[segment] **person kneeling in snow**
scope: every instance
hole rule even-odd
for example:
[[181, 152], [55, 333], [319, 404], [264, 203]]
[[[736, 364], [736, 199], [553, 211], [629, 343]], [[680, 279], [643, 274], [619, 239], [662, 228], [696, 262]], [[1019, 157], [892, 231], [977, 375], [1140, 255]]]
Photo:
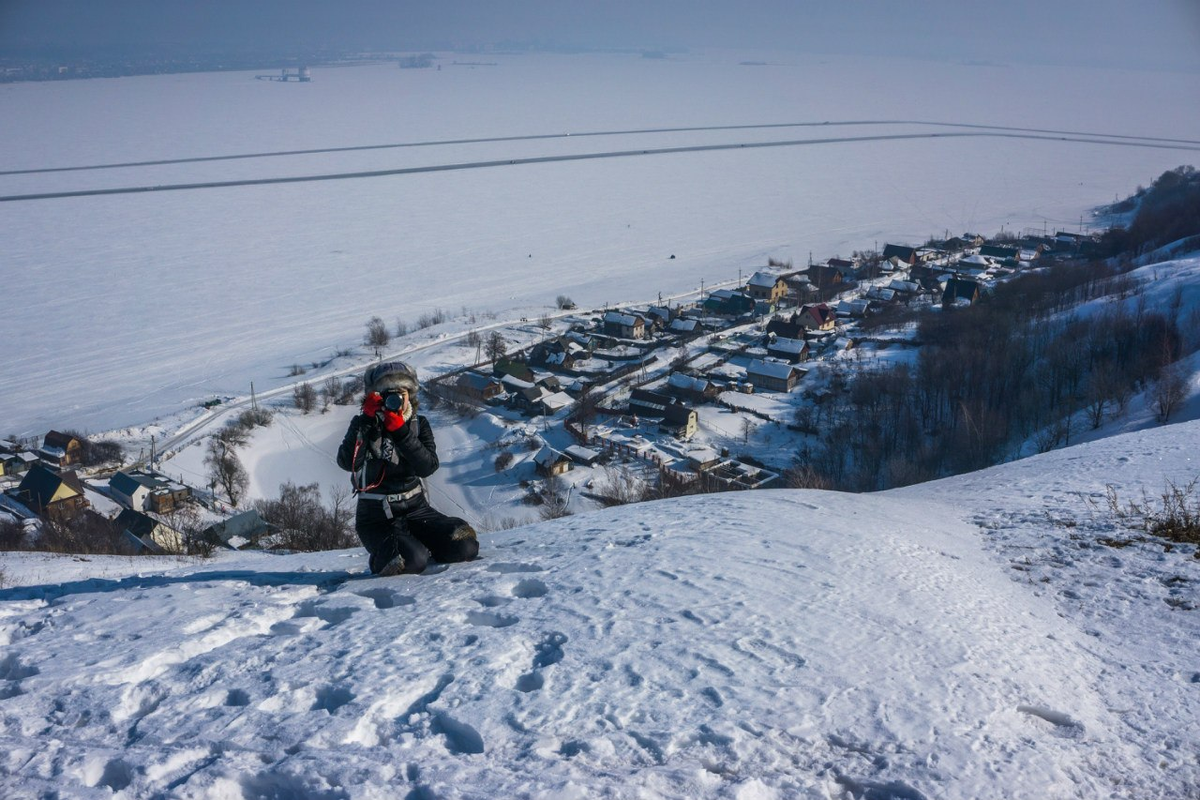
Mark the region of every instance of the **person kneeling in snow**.
[[337, 465], [351, 472], [352, 483], [358, 499], [355, 522], [356, 532], [368, 552], [370, 572], [380, 576], [423, 572], [430, 557], [444, 563], [474, 560], [479, 550], [475, 530], [462, 519], [443, 514], [430, 506], [421, 481], [440, 467], [433, 435], [428, 419], [416, 413], [418, 384], [415, 370], [404, 362], [396, 361], [375, 364], [366, 371], [362, 413], [353, 418], [337, 454]]

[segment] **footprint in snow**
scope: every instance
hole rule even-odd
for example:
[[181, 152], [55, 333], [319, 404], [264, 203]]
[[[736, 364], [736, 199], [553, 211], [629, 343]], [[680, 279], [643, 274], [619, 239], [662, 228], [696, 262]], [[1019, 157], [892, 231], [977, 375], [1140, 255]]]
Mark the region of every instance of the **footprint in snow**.
[[505, 574], [539, 572], [544, 571], [542, 567], [534, 564], [517, 562], [500, 562], [488, 566], [487, 571], [495, 573]]
[[1064, 738], [1078, 739], [1084, 735], [1085, 731], [1084, 725], [1067, 714], [1043, 707], [1028, 705], [1022, 705], [1017, 707], [1017, 711], [1048, 723], [1052, 726], [1051, 731], [1054, 735]]
[[519, 618], [514, 616], [509, 616], [493, 612], [485, 611], [469, 611], [466, 616], [466, 621], [473, 625], [482, 627], [501, 628], [512, 626], [519, 622]]
[[383, 610], [399, 607], [413, 605], [417, 602], [414, 598], [386, 588], [373, 588], [355, 592], [356, 595], [372, 600], [376, 608]]

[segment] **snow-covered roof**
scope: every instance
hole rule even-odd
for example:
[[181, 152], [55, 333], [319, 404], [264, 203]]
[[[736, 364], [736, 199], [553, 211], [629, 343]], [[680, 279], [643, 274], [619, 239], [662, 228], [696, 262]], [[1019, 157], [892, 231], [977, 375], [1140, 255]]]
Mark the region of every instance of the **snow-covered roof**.
[[788, 353], [798, 355], [802, 354], [808, 346], [805, 340], [781, 337], [777, 337], [773, 342], [768, 345], [768, 350]]
[[501, 384], [511, 391], [518, 391], [533, 388], [534, 384], [530, 382], [522, 380], [511, 375], [505, 374], [500, 379]]
[[751, 276], [747, 282], [747, 286], [754, 286], [760, 288], [765, 288], [769, 289], [774, 287], [780, 278], [776, 275], [761, 271], [757, 271]]
[[472, 371], [462, 373], [458, 376], [457, 383], [480, 391], [484, 390], [496, 383], [495, 378], [477, 373]]
[[673, 372], [668, 378], [668, 385], [674, 388], [696, 392], [702, 392], [708, 387], [708, 381], [700, 378], [696, 378], [679, 372]]
[[534, 457], [534, 462], [539, 465], [544, 467], [551, 466], [556, 463], [569, 459], [566, 454], [545, 444]]
[[553, 412], [566, 408], [574, 403], [574, 399], [567, 393], [561, 391], [544, 395], [540, 400], [541, 403]]
[[693, 319], [689, 319], [677, 318], [670, 323], [668, 329], [677, 332], [683, 332], [687, 333], [696, 331], [700, 326], [699, 320]]
[[589, 464], [600, 458], [600, 452], [578, 445], [572, 445], [564, 449], [565, 453], [574, 460], [580, 463]]
[[642, 318], [636, 316], [615, 311], [610, 311], [605, 313], [603, 320], [605, 323], [621, 325], [627, 327], [635, 327], [639, 324], [644, 324]]
[[797, 369], [789, 364], [776, 361], [755, 360], [750, 362], [746, 370], [747, 376], [752, 377], [756, 375], [760, 375], [777, 379], [788, 379]]

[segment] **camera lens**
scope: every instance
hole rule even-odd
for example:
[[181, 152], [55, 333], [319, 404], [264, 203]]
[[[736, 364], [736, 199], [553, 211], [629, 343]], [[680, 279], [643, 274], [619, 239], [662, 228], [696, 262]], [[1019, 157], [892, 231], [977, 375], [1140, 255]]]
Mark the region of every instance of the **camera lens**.
[[384, 407], [388, 410], [394, 412], [400, 411], [403, 406], [403, 396], [398, 393], [390, 393], [384, 396]]

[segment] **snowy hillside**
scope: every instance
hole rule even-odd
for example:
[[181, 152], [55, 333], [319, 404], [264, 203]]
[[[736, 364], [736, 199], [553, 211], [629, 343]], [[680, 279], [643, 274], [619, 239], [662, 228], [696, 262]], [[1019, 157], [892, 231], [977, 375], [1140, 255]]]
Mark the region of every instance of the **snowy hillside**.
[[694, 797], [779, 798], [1184, 797], [1200, 788], [1196, 743], [1200, 741], [1199, 564], [1188, 548], [1141, 543], [1117, 550], [1097, 543], [1114, 528], [1083, 501], [1113, 482], [1125, 494], [1196, 476], [1199, 421], [1124, 435], [937, 483], [874, 495], [784, 490], [694, 497], [621, 508], [484, 536], [482, 560], [418, 577], [369, 579], [361, 551], [279, 556], [243, 553], [191, 564], [5, 553], [0, 561], [10, 587], [0, 591], [0, 791], [4, 796], [289, 798]]

